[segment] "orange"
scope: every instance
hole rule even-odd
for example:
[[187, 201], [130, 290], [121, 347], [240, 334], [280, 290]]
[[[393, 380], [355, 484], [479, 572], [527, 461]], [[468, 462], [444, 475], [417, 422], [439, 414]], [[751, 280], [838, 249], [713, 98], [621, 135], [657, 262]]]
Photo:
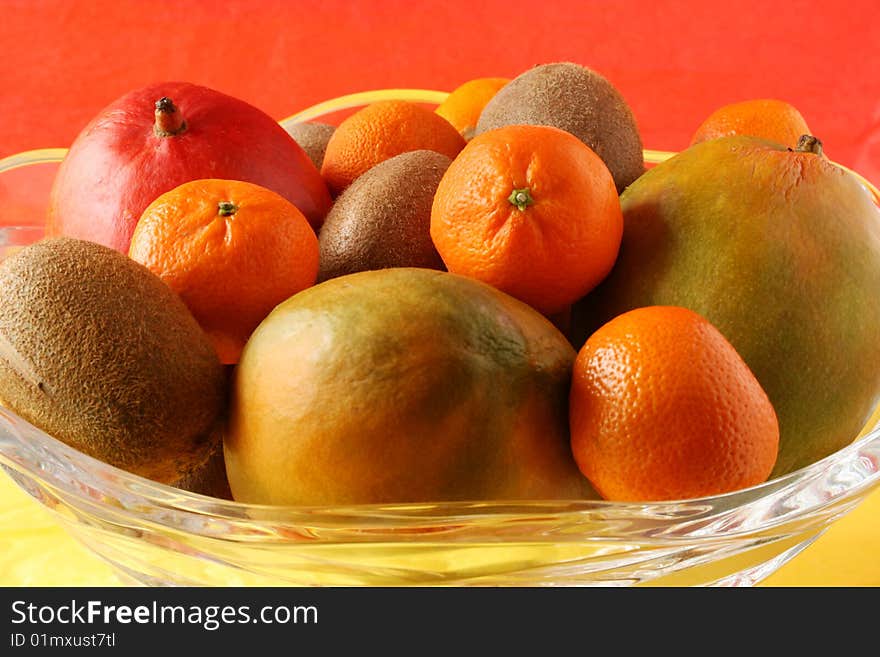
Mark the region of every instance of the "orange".
[[509, 82], [509, 78], [497, 77], [487, 77], [474, 79], [466, 82], [454, 89], [444, 101], [434, 110], [453, 125], [466, 140], [472, 139], [480, 114], [485, 106], [503, 86]]
[[736, 135], [745, 135], [763, 138], [791, 148], [796, 146], [800, 137], [811, 133], [804, 118], [796, 108], [785, 101], [774, 99], [755, 99], [725, 105], [714, 111], [700, 126], [692, 137], [691, 145], [701, 142], [722, 137]]
[[420, 105], [408, 101], [390, 100], [377, 102], [363, 108], [346, 119], [336, 128], [327, 145], [321, 169], [322, 174], [332, 193], [337, 196], [356, 178], [378, 163], [402, 153], [422, 149], [435, 151], [453, 159], [465, 145], [464, 139], [448, 121], [434, 112]]
[[547, 316], [559, 313], [588, 292], [608, 274], [616, 259], [622, 235], [622, 213], [614, 182], [606, 165], [589, 147], [569, 133], [551, 126], [508, 126], [480, 134], [467, 144], [445, 173], [435, 194], [431, 216], [431, 238], [449, 271], [481, 280], [531, 305]]
[[129, 251], [129, 256], [155, 273], [178, 293], [212, 341], [221, 361], [226, 364], [236, 363], [250, 334], [275, 306], [297, 292], [315, 283], [318, 269], [318, 240], [303, 213], [282, 196], [255, 184], [230, 180], [204, 179], [183, 184], [160, 196], [146, 208], [135, 228]]
[[634, 309], [616, 317], [592, 334], [576, 357], [570, 396], [570, 418], [572, 450], [579, 468], [606, 500], [637, 501], [684, 499], [720, 494], [759, 484], [769, 477], [777, 457], [780, 430], [773, 406], [752, 372], [725, 337], [701, 315], [685, 308], [673, 306], [652, 306]]

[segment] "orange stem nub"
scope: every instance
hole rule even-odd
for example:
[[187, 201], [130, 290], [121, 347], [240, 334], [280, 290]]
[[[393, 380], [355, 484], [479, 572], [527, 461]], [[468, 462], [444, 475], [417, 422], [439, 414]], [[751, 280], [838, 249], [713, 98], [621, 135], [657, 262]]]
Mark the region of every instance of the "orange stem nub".
[[512, 204], [516, 206], [520, 211], [524, 211], [528, 206], [532, 205], [534, 201], [530, 193], [529, 188], [524, 188], [520, 189], [513, 189], [507, 200]]
[[229, 201], [223, 201], [218, 204], [218, 212], [220, 216], [232, 216], [237, 212], [238, 208], [235, 204]]

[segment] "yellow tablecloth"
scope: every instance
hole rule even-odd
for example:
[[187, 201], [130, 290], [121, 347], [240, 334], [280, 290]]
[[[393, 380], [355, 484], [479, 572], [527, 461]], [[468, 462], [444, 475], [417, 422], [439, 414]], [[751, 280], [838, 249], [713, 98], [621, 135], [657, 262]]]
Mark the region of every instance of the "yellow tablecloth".
[[[90, 553], [59, 526], [49, 511], [27, 496], [4, 474], [0, 474], [0, 586], [119, 586], [121, 582], [108, 565]], [[877, 490], [799, 555], [762, 583], [767, 586], [880, 586], [880, 490]]]

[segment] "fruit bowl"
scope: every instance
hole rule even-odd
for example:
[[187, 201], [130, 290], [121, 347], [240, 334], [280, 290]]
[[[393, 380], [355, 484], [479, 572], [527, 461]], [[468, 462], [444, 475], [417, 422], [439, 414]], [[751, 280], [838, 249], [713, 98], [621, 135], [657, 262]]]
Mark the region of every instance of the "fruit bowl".
[[[19, 486], [50, 510], [71, 535], [115, 567], [126, 583], [161, 585], [427, 586], [752, 585], [770, 574], [816, 539], [832, 523], [853, 508], [880, 483], [880, 411], [849, 446], [801, 470], [748, 489], [714, 497], [658, 503], [626, 503], [599, 501], [472, 502], [324, 507], [278, 507], [240, 504], [194, 494], [132, 475], [76, 451], [0, 407], [0, 465]], [[61, 148], [17, 154], [0, 161], [0, 258], [42, 236], [42, 218], [52, 174], [66, 151]], [[320, 118], [381, 99], [400, 98], [436, 105], [446, 95], [441, 91], [385, 90], [350, 95], [323, 103], [282, 121], [282, 125]], [[646, 162], [657, 163], [672, 154], [645, 150]], [[862, 180], [876, 198], [878, 191]]]

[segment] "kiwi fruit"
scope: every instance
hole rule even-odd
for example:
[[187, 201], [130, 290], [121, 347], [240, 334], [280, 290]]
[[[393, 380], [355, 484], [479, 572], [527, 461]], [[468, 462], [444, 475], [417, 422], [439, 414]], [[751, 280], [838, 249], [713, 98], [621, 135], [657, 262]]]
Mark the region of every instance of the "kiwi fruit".
[[198, 494], [230, 501], [233, 499], [226, 471], [222, 435], [218, 430], [216, 436], [210, 441], [211, 447], [200, 462], [195, 463], [190, 471], [185, 473], [176, 481], [171, 483], [174, 487]]
[[319, 233], [320, 256], [318, 282], [355, 272], [396, 267], [418, 267], [445, 271], [445, 266], [430, 237], [430, 217], [433, 198], [440, 181], [452, 160], [446, 156], [429, 150], [417, 150], [401, 154], [379, 163], [357, 178], [336, 200]]
[[332, 125], [319, 122], [305, 122], [288, 126], [286, 130], [303, 149], [311, 160], [320, 171], [322, 165], [327, 145], [336, 128]]
[[561, 62], [539, 65], [519, 75], [501, 89], [485, 106], [477, 122], [475, 135], [509, 125], [547, 125], [568, 131], [589, 146], [607, 164], [619, 194], [645, 171], [642, 141], [633, 112], [620, 92], [604, 77], [592, 69], [570, 62]]
[[63, 237], [42, 240], [25, 248], [0, 263], [0, 403], [43, 431], [76, 449], [119, 468], [164, 483], [174, 483], [204, 461], [219, 439], [215, 426], [226, 404], [226, 377], [213, 346], [181, 299], [157, 276], [122, 253], [96, 243]]

